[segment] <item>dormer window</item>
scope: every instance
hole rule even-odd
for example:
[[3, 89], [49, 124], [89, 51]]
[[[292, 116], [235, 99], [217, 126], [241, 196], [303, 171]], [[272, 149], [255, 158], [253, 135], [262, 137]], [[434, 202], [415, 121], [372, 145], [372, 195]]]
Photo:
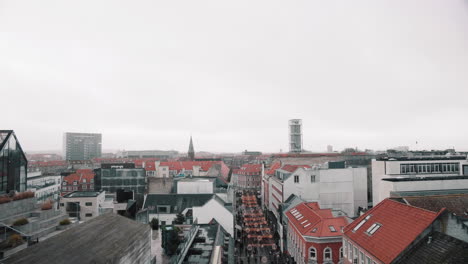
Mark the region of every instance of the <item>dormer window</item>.
[[294, 175], [294, 183], [299, 183], [299, 175]]

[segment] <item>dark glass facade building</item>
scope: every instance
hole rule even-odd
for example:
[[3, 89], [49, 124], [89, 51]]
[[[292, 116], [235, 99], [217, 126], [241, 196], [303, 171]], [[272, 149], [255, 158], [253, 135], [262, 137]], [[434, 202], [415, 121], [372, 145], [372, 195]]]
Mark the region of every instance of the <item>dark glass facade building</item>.
[[0, 130], [0, 194], [8, 193], [12, 191], [22, 192], [26, 190], [27, 172], [27, 159], [13, 131], [11, 130]]
[[134, 199], [137, 200], [137, 204], [140, 206], [142, 205], [143, 197], [146, 190], [146, 174], [145, 169], [141, 168], [110, 168], [109, 167], [105, 168], [95, 169], [95, 190], [100, 191], [102, 190], [107, 192], [116, 193], [118, 190], [131, 191], [134, 193]]

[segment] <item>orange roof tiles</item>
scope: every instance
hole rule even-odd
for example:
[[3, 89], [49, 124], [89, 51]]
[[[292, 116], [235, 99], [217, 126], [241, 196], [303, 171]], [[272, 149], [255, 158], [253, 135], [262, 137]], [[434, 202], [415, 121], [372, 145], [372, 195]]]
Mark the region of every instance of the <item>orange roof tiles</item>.
[[[390, 199], [386, 199], [357, 219], [352, 223], [345, 227], [344, 232], [348, 238], [384, 263], [390, 263], [400, 254], [427, 228], [432, 224], [445, 209], [435, 212], [403, 204]], [[367, 232], [372, 225], [376, 223], [382, 225], [371, 235]], [[357, 226], [367, 217], [369, 218], [356, 230], [352, 230]]]
[[288, 164], [281, 167], [281, 170], [284, 170], [290, 172], [294, 172], [296, 169], [301, 168], [311, 168], [311, 166], [307, 165], [292, 165]]
[[286, 213], [290, 223], [304, 236], [323, 237], [332, 237], [341, 236], [342, 234], [341, 228], [347, 225], [348, 223], [347, 219], [343, 216], [337, 217], [333, 217], [331, 209], [320, 209], [320, 208], [317, 202], [311, 203], [304, 202], [304, 203], [299, 204]]
[[276, 170], [280, 168], [281, 166], [281, 162], [275, 162], [275, 163], [271, 165], [271, 166], [265, 173], [265, 174], [270, 175], [274, 175]]

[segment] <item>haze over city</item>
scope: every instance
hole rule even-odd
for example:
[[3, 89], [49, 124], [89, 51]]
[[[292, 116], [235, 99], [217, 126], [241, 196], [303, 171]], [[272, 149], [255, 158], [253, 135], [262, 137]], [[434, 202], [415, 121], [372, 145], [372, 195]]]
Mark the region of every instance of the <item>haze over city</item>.
[[136, 3], [124, 1], [24, 1], [2, 0], [0, 4], [0, 83], [3, 113], [0, 121], [4, 129], [14, 129], [26, 151], [61, 150], [64, 131], [103, 133], [103, 149], [173, 149], [186, 152], [190, 135], [194, 138], [197, 151], [238, 152], [248, 149], [270, 152], [288, 151], [288, 119], [297, 118], [303, 119], [304, 149], [323, 152], [329, 144], [337, 150], [352, 146], [362, 149], [385, 149], [401, 145], [416, 149], [447, 149], [468, 150], [466, 116], [468, 112], [468, 1], [301, 1], [295, 2], [267, 1], [238, 1], [227, 3], [216, 1], [140, 1]]

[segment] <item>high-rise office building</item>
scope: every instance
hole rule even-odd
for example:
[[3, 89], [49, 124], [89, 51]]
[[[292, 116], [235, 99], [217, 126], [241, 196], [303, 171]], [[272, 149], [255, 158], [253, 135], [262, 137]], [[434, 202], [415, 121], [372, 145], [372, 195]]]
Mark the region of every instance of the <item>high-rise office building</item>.
[[0, 194], [8, 193], [12, 191], [22, 192], [26, 190], [27, 182], [27, 159], [13, 131], [11, 130], [0, 130]]
[[294, 153], [302, 152], [302, 120], [300, 119], [292, 119], [290, 120], [289, 121], [289, 142], [290, 152], [296, 152]]
[[94, 133], [72, 133], [68, 132], [64, 133], [63, 144], [63, 154], [66, 160], [88, 160], [94, 158], [101, 157], [102, 149], [102, 135]]

